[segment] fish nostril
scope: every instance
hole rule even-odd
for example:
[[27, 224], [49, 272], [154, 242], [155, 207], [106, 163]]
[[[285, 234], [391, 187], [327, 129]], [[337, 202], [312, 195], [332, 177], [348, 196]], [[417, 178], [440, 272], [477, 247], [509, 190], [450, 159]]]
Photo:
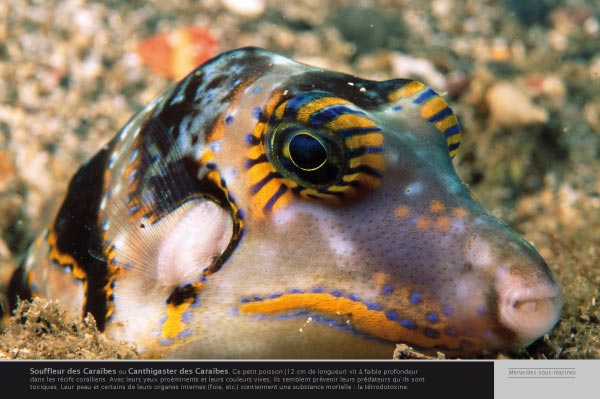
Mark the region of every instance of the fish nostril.
[[526, 313], [532, 313], [537, 311], [543, 304], [539, 302], [545, 300], [530, 300], [520, 301], [518, 300], [513, 303], [513, 308], [518, 311]]
[[505, 293], [505, 300], [500, 303], [499, 311], [502, 324], [515, 334], [515, 338], [519, 345], [527, 344], [533, 341], [548, 331], [555, 325], [559, 318], [560, 311], [562, 307], [562, 297], [560, 285], [555, 286], [546, 286], [535, 289], [528, 288], [522, 289], [517, 288]]
[[513, 333], [515, 346], [526, 346], [553, 328], [558, 321], [563, 302], [562, 297], [562, 287], [553, 279], [549, 279], [539, 272], [539, 268], [533, 268], [538, 264], [534, 262], [529, 269], [522, 265], [504, 269], [498, 272], [495, 287], [498, 297], [498, 314], [501, 325]]

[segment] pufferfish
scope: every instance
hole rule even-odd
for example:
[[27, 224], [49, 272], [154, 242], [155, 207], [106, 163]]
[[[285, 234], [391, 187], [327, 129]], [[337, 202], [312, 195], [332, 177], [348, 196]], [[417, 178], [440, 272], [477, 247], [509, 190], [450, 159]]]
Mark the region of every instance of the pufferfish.
[[407, 79], [373, 81], [309, 66], [256, 47], [229, 51], [206, 62], [135, 115], [109, 143], [75, 173], [53, 223], [29, 248], [9, 283], [13, 307], [17, 298], [41, 297], [58, 300], [78, 315], [92, 314], [99, 328], [112, 338], [133, 343], [144, 357], [184, 358], [391, 358], [396, 344], [405, 343], [421, 350], [468, 356], [526, 346], [551, 329], [558, 320], [562, 304], [561, 286], [533, 245], [481, 206], [458, 176], [451, 161], [459, 147], [461, 132], [459, 121], [445, 100], [425, 84]]

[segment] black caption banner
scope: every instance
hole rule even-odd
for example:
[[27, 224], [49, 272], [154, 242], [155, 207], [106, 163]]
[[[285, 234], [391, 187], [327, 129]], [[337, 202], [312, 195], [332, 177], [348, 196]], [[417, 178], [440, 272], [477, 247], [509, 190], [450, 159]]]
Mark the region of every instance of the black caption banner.
[[350, 361], [119, 361], [4, 361], [0, 363], [0, 383], [10, 385], [15, 392], [48, 394], [54, 392], [62, 396], [66, 393], [83, 393], [97, 391], [108, 393], [135, 393], [153, 391], [177, 393], [194, 392], [216, 394], [238, 391], [276, 392], [361, 392], [376, 391], [422, 398], [457, 393], [463, 399], [475, 398], [480, 399], [493, 398], [493, 379], [494, 365], [492, 361], [478, 361], [474, 362], [416, 361], [356, 362]]

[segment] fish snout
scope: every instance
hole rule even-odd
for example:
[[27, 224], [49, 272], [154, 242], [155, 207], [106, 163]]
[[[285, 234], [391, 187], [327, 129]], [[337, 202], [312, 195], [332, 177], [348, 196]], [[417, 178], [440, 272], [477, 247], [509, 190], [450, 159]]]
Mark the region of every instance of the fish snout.
[[467, 245], [468, 251], [467, 258], [480, 278], [487, 281], [489, 291], [487, 296], [489, 309], [495, 308], [494, 312], [501, 344], [491, 344], [491, 346], [503, 346], [516, 348], [525, 347], [552, 329], [558, 321], [563, 304], [562, 287], [545, 261], [534, 247], [524, 238], [510, 227], [488, 214], [478, 217]]
[[496, 282], [496, 287], [498, 294], [498, 310], [499, 320], [502, 325], [514, 334], [514, 339], [517, 347], [526, 346], [553, 328], [558, 321], [563, 302], [562, 291], [562, 286], [554, 279], [542, 274], [528, 273], [522, 273], [520, 269], [508, 269], [500, 272]]

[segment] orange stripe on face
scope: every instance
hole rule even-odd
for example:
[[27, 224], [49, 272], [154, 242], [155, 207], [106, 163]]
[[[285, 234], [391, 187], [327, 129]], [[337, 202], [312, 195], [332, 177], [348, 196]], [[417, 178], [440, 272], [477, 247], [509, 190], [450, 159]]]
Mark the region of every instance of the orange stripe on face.
[[69, 267], [72, 274], [74, 278], [81, 281], [85, 281], [87, 279], [87, 275], [85, 271], [79, 264], [76, 259], [71, 256], [70, 254], [61, 252], [57, 247], [57, 239], [56, 235], [53, 230], [50, 230], [47, 240], [48, 245], [51, 249], [48, 257], [59, 265], [63, 267]]
[[447, 103], [443, 98], [439, 97], [435, 97], [428, 101], [421, 107], [420, 114], [423, 119], [428, 119], [432, 117], [447, 108]]
[[[435, 126], [442, 132], [444, 132], [448, 129], [457, 125], [458, 124], [458, 120], [455, 115], [448, 115], [448, 116], [441, 120], [442, 121], [435, 122]], [[455, 135], [458, 137], [454, 139], [457, 143], [460, 139], [460, 135]], [[454, 143], [449, 143], [451, 144], [455, 143], [453, 142]]]
[[265, 206], [273, 200], [275, 201], [271, 206], [270, 211], [275, 212], [281, 209], [291, 202], [293, 198], [292, 194], [288, 190], [277, 198], [276, 195], [282, 186], [283, 184], [279, 179], [273, 178], [266, 183], [252, 198], [251, 210], [255, 218], [262, 219], [265, 215]]
[[197, 295], [202, 291], [204, 284], [196, 282], [191, 284], [192, 285], [194, 294], [185, 299], [182, 303], [175, 305], [170, 302], [167, 306], [167, 317], [161, 332], [160, 338], [165, 339], [172, 339], [177, 338], [180, 333], [185, 329], [186, 325], [183, 320], [184, 314], [196, 300]]
[[308, 123], [309, 119], [315, 112], [324, 108], [329, 107], [335, 105], [339, 105], [350, 104], [349, 102], [340, 98], [336, 97], [323, 97], [317, 99], [302, 106], [298, 111], [296, 119], [301, 122]]
[[274, 170], [270, 163], [263, 162], [252, 166], [248, 171], [248, 184], [252, 186], [262, 180], [270, 174], [274, 172]]
[[392, 93], [388, 96], [389, 101], [395, 101], [401, 98], [405, 98], [417, 93], [425, 88], [425, 85], [420, 82], [416, 81], [411, 81], [401, 88], [397, 90]]
[[[440, 340], [427, 337], [421, 330], [403, 327], [399, 322], [388, 319], [385, 311], [369, 309], [364, 303], [347, 298], [335, 296], [328, 293], [297, 293], [295, 294], [286, 294], [276, 298], [241, 304], [238, 309], [242, 313], [262, 314], [269, 315], [285, 314], [291, 311], [302, 310], [323, 314], [336, 319], [345, 318], [354, 330], [394, 343], [405, 342], [410, 342], [423, 347], [429, 347], [440, 344]], [[444, 342], [449, 345], [458, 346], [458, 339], [451, 339], [452, 342]]]
[[199, 161], [200, 165], [204, 165], [209, 162], [213, 160], [215, 158], [215, 154], [210, 150], [205, 150], [203, 154], [201, 156]]

